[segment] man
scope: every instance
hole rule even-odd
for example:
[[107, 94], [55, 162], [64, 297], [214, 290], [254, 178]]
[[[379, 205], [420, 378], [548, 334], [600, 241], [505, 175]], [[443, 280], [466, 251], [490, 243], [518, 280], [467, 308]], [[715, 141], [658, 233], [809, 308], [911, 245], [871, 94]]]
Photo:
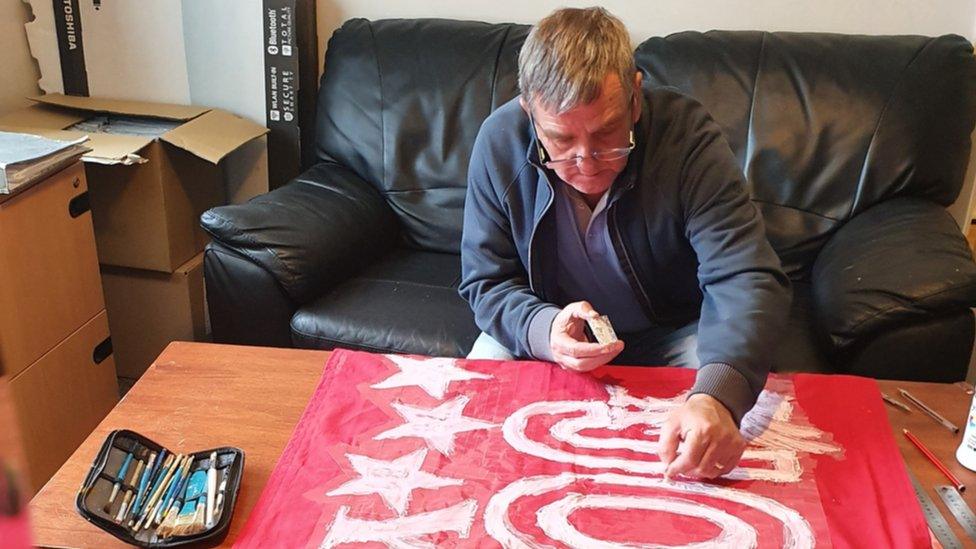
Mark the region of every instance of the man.
[[[714, 478], [736, 467], [746, 445], [736, 426], [755, 402], [766, 380], [770, 351], [789, 310], [790, 284], [765, 237], [763, 221], [747, 195], [743, 176], [720, 129], [699, 103], [670, 89], [642, 90], [627, 32], [621, 22], [601, 8], [558, 10], [538, 23], [530, 33], [519, 56], [520, 97], [497, 109], [482, 125], [471, 156], [463, 229], [461, 293], [473, 307], [478, 326], [484, 331], [468, 358], [534, 357], [583, 373], [605, 364], [675, 364], [699, 369], [690, 396], [670, 417], [662, 429], [659, 452], [667, 474]], [[583, 332], [585, 318], [608, 314], [621, 340], [607, 345], [589, 342]]]

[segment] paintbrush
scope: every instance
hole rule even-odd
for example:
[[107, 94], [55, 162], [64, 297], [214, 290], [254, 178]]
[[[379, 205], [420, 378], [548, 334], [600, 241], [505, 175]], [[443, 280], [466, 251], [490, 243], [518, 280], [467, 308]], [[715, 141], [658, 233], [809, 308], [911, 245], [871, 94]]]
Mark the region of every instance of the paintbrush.
[[207, 495], [206, 518], [206, 526], [209, 527], [213, 525], [214, 507], [217, 486], [216, 479], [216, 467], [217, 453], [215, 451], [211, 453], [209, 466], [207, 474]]
[[222, 479], [218, 489], [218, 493], [214, 507], [214, 522], [219, 521], [221, 516], [225, 497], [225, 493], [227, 481], [227, 477], [225, 474]]
[[167, 486], [173, 472], [182, 456], [177, 456], [176, 460], [170, 462], [172, 455], [167, 458], [167, 462], [161, 471], [161, 477], [144, 507], [141, 515], [133, 527], [134, 532], [138, 532], [141, 527], [148, 526], [148, 522], [151, 518], [157, 502], [163, 492]]
[[172, 454], [168, 454], [167, 449], [162, 449], [157, 456], [153, 467], [147, 479], [145, 490], [137, 499], [136, 505], [134, 506], [132, 515], [128, 524], [130, 528], [134, 527], [135, 523], [141, 519], [145, 512], [147, 506], [148, 500], [156, 488], [159, 480], [164, 473], [165, 467], [169, 466], [172, 460]]
[[189, 472], [193, 462], [193, 456], [187, 456], [185, 463], [179, 473], [179, 477], [172, 482], [172, 487], [167, 496], [165, 501], [162, 505], [156, 519], [156, 524], [161, 524], [164, 520], [176, 498], [184, 489], [189, 478]]
[[203, 470], [197, 470], [192, 473], [187, 484], [186, 489], [182, 496], [183, 504], [171, 527], [167, 528], [166, 532], [166, 536], [185, 535], [189, 530], [192, 527], [197, 508], [197, 502], [204, 493], [206, 488], [206, 472]]
[[160, 499], [159, 508], [154, 517], [153, 521], [149, 522], [158, 524], [161, 522], [166, 511], [169, 507], [174, 497], [188, 471], [193, 458], [187, 455], [182, 465], [174, 475], [164, 498]]
[[163, 507], [164, 501], [176, 483], [185, 461], [190, 456], [181, 456], [174, 463], [170, 476], [166, 481], [157, 501], [153, 506], [144, 524], [144, 528], [150, 528], [154, 526], [157, 517]]
[[125, 478], [130, 464], [133, 458], [133, 454], [130, 451], [126, 456], [117, 474], [110, 497], [103, 509], [107, 514], [119, 491]]
[[184, 536], [193, 534], [203, 530], [206, 510], [206, 495], [203, 493], [197, 501], [195, 512], [189, 517], [189, 521], [185, 524], [175, 529], [174, 535]]
[[115, 519], [116, 522], [121, 523], [126, 512], [132, 496], [132, 491], [126, 488], [125, 494], [118, 513]]
[[136, 462], [136, 466], [132, 478], [131, 487], [127, 486], [126, 489], [126, 495], [115, 522], [121, 523], [130, 507], [130, 503], [134, 503], [134, 484], [140, 476], [143, 466], [143, 461], [140, 460]]
[[131, 516], [138, 512], [141, 501], [144, 496], [147, 489], [149, 480], [155, 471], [155, 466], [157, 454], [151, 451], [150, 453], [148, 461], [143, 471], [142, 477], [139, 481], [137, 493], [127, 514]]

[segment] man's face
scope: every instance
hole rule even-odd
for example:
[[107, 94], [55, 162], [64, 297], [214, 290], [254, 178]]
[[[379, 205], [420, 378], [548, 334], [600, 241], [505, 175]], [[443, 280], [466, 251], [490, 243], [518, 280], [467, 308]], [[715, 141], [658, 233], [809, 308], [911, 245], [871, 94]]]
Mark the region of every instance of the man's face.
[[618, 76], [609, 73], [602, 83], [599, 95], [590, 103], [577, 106], [561, 114], [548, 110], [539, 101], [533, 101], [531, 107], [523, 101], [522, 106], [533, 116], [539, 140], [552, 160], [567, 159], [578, 155], [584, 157], [576, 162], [557, 163], [550, 166], [560, 178], [579, 192], [592, 198], [597, 198], [608, 189], [627, 163], [627, 156], [611, 161], [596, 160], [591, 156], [594, 151], [605, 151], [629, 146], [630, 133], [640, 114], [640, 102], [636, 99], [639, 95], [641, 76], [639, 72], [635, 75], [634, 96], [626, 97]]

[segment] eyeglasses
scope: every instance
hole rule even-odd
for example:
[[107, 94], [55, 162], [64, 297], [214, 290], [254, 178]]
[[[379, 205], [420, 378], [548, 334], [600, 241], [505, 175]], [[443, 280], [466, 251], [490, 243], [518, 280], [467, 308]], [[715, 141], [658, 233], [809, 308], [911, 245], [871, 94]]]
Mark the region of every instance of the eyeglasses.
[[[608, 162], [618, 160], [628, 156], [635, 148], [634, 132], [630, 129], [629, 136], [629, 145], [626, 147], [614, 148], [591, 152], [589, 155], [576, 155], [571, 157], [560, 159], [552, 159], [537, 136], [537, 142], [538, 152], [541, 164], [549, 168], [562, 167], [566, 167], [574, 164], [578, 166], [579, 162], [587, 158], [592, 158], [601, 162]], [[529, 119], [538, 134], [538, 130], [530, 113]]]

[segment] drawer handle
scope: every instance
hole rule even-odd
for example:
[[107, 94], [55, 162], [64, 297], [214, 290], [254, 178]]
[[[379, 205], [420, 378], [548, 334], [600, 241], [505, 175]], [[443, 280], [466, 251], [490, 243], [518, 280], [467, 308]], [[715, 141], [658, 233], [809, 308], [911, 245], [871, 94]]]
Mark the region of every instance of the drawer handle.
[[113, 351], [111, 338], [110, 336], [94, 347], [92, 358], [95, 364], [99, 364], [112, 355]]
[[76, 218], [89, 211], [90, 211], [90, 203], [88, 191], [85, 191], [70, 200], [68, 208], [71, 217]]

